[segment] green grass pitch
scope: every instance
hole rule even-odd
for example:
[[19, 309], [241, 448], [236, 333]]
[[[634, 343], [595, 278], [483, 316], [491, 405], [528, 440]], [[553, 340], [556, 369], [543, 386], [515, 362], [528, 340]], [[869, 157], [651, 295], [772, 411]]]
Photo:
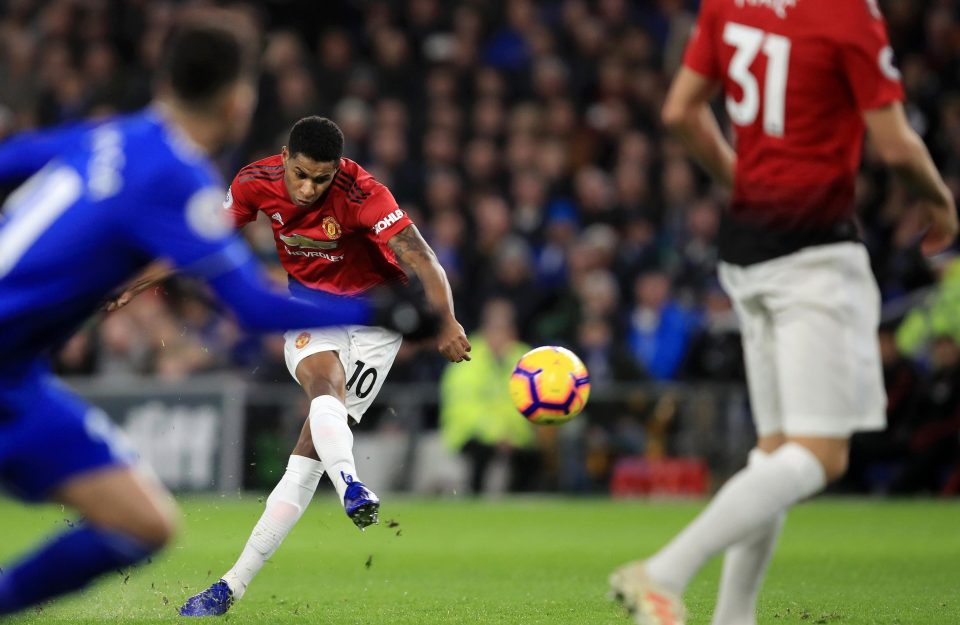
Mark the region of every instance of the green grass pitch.
[[[232, 625], [289, 623], [426, 625], [439, 624], [625, 624], [630, 621], [605, 598], [607, 573], [621, 562], [649, 554], [696, 514], [703, 502], [615, 502], [603, 499], [523, 499], [491, 501], [384, 499], [382, 524], [362, 534], [349, 523], [330, 492], [320, 493], [294, 532], [224, 621]], [[960, 504], [934, 501], [820, 500], [802, 505], [790, 515], [761, 598], [760, 624], [940, 625], [960, 622]], [[175, 545], [149, 565], [122, 574], [111, 573], [90, 590], [7, 622], [19, 623], [177, 623], [174, 609], [188, 596], [213, 582], [233, 562], [262, 508], [255, 495], [242, 498], [188, 498], [181, 501], [184, 517], [183, 531]], [[0, 561], [7, 561], [39, 537], [62, 527], [66, 514], [58, 507], [27, 508], [0, 500]], [[716, 559], [696, 579], [686, 595], [691, 625], [709, 624], [719, 569]]]

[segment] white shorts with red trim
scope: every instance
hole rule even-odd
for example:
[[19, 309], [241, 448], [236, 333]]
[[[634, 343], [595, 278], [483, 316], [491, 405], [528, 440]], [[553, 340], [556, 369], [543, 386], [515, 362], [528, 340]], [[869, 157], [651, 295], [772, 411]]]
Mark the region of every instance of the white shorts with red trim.
[[864, 245], [846, 242], [806, 248], [792, 254], [748, 266], [720, 263], [720, 280], [732, 300], [741, 325], [751, 404], [758, 435], [781, 433], [798, 436], [845, 437], [856, 431], [884, 430], [886, 424], [885, 411], [886, 400], [877, 333], [879, 321], [880, 296]]
[[381, 327], [352, 325], [289, 331], [284, 334], [285, 343], [284, 350], [286, 365], [293, 378], [299, 383], [296, 373], [297, 367], [304, 358], [320, 352], [329, 351], [337, 352], [345, 373], [346, 387], [346, 407], [349, 415], [359, 422], [378, 394], [400, 348], [402, 337], [399, 333]]

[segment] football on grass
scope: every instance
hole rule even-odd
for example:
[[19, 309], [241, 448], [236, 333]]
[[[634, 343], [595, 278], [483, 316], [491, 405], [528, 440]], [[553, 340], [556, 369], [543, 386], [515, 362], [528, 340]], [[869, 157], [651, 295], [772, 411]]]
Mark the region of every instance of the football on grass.
[[559, 424], [568, 421], [582, 411], [589, 397], [590, 381], [586, 367], [576, 354], [562, 347], [546, 346], [531, 350], [520, 359], [511, 376], [509, 387], [512, 399], [519, 412], [531, 422], [539, 424]]

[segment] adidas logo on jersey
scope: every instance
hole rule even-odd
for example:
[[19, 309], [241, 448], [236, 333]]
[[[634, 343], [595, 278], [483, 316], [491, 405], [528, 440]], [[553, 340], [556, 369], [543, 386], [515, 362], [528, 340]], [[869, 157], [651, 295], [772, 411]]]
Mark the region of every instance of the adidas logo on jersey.
[[271, 219], [277, 221], [281, 226], [285, 224], [284, 223], [282, 217], [279, 212], [276, 212], [271, 215]]
[[373, 230], [376, 235], [394, 224], [404, 216], [403, 210], [399, 208], [386, 216], [375, 224]]

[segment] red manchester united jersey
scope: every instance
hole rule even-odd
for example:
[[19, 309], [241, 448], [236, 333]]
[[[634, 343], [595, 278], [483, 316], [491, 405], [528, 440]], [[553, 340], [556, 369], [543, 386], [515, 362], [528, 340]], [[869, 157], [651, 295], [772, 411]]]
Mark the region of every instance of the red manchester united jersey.
[[903, 99], [903, 92], [883, 20], [875, 0], [704, 0], [695, 30], [685, 54], [684, 64], [700, 74], [723, 84], [726, 108], [736, 133], [737, 158], [733, 196], [728, 218], [738, 224], [774, 232], [808, 232], [814, 237], [843, 237], [843, 224], [852, 224], [855, 180], [865, 128], [862, 113]]
[[238, 227], [255, 220], [259, 211], [269, 216], [282, 266], [294, 280], [307, 287], [339, 295], [355, 295], [379, 284], [405, 279], [405, 275], [386, 243], [395, 234], [412, 223], [404, 211], [400, 209], [390, 191], [356, 163], [346, 158], [342, 158], [339, 170], [325, 194], [312, 206], [305, 208], [295, 205], [290, 198], [283, 180], [282, 156], [274, 155], [242, 168], [230, 185], [225, 207], [233, 216]]

